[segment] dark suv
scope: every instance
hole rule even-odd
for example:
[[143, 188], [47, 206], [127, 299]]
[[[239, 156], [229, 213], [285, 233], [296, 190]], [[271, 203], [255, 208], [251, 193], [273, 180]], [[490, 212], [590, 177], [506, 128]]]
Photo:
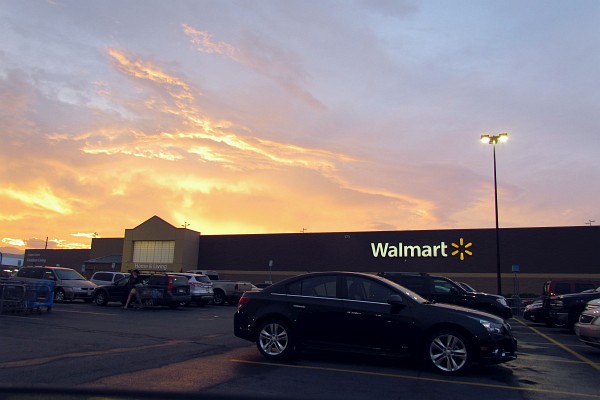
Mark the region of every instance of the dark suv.
[[579, 293], [566, 294], [557, 296], [553, 296], [545, 299], [544, 304], [544, 312], [547, 318], [547, 324], [556, 327], [566, 327], [573, 331], [575, 323], [579, 320], [580, 314], [584, 311], [588, 301], [600, 298], [600, 287], [595, 289], [589, 290]]
[[401, 285], [417, 293], [427, 299], [435, 302], [453, 304], [483, 311], [508, 319], [512, 317], [512, 312], [504, 297], [480, 292], [468, 292], [455, 282], [445, 277], [431, 275], [424, 273], [386, 272], [380, 272], [378, 275]]
[[[190, 290], [187, 277], [164, 274], [141, 274], [143, 285], [140, 291], [142, 301], [145, 306], [155, 306], [166, 305], [173, 309], [177, 308], [179, 304], [191, 301]], [[129, 277], [125, 277], [111, 285], [103, 285], [96, 288], [93, 298], [95, 303], [100, 306], [105, 306], [109, 302], [120, 302], [125, 305], [128, 295], [128, 285]], [[136, 302], [134, 297], [133, 302]]]

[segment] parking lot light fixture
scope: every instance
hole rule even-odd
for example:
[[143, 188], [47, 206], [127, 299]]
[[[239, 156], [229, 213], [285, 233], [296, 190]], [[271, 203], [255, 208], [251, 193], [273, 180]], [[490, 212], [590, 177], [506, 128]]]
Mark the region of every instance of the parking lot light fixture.
[[495, 221], [496, 239], [497, 261], [497, 291], [498, 295], [502, 295], [501, 278], [500, 244], [499, 226], [498, 205], [497, 179], [496, 172], [496, 153], [495, 149], [497, 143], [507, 142], [508, 138], [508, 133], [501, 133], [497, 135], [482, 134], [480, 139], [483, 144], [493, 144], [493, 163], [494, 185], [495, 207]]

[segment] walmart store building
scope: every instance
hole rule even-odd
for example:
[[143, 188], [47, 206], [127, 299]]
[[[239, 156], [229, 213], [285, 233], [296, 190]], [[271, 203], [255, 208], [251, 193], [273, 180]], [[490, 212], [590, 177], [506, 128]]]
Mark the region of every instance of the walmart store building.
[[[493, 293], [497, 292], [496, 229], [471, 229], [274, 234], [207, 235], [185, 228], [178, 228], [155, 216], [134, 228], [125, 230], [124, 238], [94, 238], [89, 250], [49, 250], [27, 249], [24, 258], [24, 266], [57, 265], [73, 268], [89, 277], [97, 270], [129, 270], [134, 269], [158, 271], [218, 270], [224, 279], [241, 279], [253, 282], [278, 281], [287, 277], [307, 272], [335, 270], [356, 271], [371, 273], [386, 271], [426, 272], [446, 276], [457, 281], [467, 282], [479, 290]], [[543, 282], [549, 279], [600, 279], [600, 226], [576, 227], [512, 228], [500, 228], [502, 292], [506, 296], [515, 293], [540, 293]]]

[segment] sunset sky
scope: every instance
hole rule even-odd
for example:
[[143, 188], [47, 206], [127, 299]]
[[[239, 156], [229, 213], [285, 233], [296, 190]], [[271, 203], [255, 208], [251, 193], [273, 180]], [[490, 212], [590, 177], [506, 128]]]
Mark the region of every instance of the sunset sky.
[[92, 237], [120, 237], [155, 214], [177, 227], [184, 225], [203, 234], [273, 233], [480, 228], [494, 228], [493, 146], [480, 143], [480, 134], [508, 132], [511, 140], [496, 146], [500, 227], [600, 225], [600, 2], [595, 0], [557, 1], [337, 0], [79, 1], [0, 1], [0, 8], [0, 252], [18, 253], [27, 248], [50, 248], [89, 248]]

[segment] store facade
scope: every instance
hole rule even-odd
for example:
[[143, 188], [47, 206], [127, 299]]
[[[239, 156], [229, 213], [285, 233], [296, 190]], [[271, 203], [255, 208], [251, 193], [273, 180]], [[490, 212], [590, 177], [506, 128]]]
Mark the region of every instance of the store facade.
[[[248, 280], [254, 282], [274, 281], [310, 271], [342, 270], [374, 273], [386, 271], [426, 272], [446, 276], [459, 281], [465, 281], [480, 290], [493, 292], [497, 290], [496, 230], [490, 229], [349, 232], [276, 234], [204, 235], [189, 229], [175, 227], [155, 215], [137, 227], [125, 230], [124, 238], [93, 239], [89, 258], [97, 259], [120, 252], [122, 256], [121, 270], [183, 271], [195, 269], [217, 270], [226, 278]], [[502, 293], [539, 293], [544, 281], [557, 278], [600, 279], [600, 226], [577, 227], [505, 228], [500, 230]], [[27, 250], [24, 264], [28, 266], [29, 254], [37, 254], [39, 261], [44, 250]], [[86, 260], [77, 265], [69, 265], [61, 259], [60, 264], [79, 270]], [[54, 258], [46, 260], [51, 264], [60, 263]]]

